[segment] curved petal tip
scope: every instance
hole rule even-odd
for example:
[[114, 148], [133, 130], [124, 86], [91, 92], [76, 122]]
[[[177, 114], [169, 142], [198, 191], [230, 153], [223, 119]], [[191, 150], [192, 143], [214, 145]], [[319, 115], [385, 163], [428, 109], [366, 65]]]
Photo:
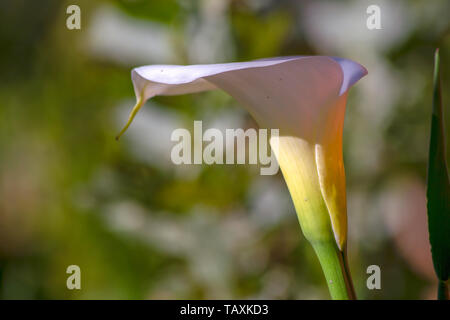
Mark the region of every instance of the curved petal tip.
[[367, 69], [358, 63], [351, 60], [346, 59], [337, 57], [330, 57], [340, 65], [343, 73], [343, 80], [339, 95], [341, 95], [344, 93], [359, 80], [363, 77], [368, 74]]

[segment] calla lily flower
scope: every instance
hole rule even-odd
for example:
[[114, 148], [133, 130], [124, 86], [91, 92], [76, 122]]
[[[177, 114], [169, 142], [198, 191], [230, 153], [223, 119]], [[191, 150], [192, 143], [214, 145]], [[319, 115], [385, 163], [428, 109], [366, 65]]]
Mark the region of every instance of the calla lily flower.
[[[123, 134], [142, 105], [150, 98], [157, 95], [176, 95], [216, 89], [222, 89], [233, 97], [244, 106], [262, 128], [279, 129], [279, 137], [270, 141], [294, 203], [301, 227], [305, 236], [312, 244], [322, 265], [333, 298], [351, 298], [351, 294], [342, 293], [343, 290], [349, 291], [348, 270], [335, 269], [336, 264], [345, 264], [345, 259], [339, 254], [345, 252], [347, 237], [347, 224], [345, 178], [342, 149], [342, 136], [347, 93], [350, 87], [368, 72], [358, 63], [346, 59], [322, 56], [295, 56], [234, 63], [184, 66], [172, 65], [155, 65], [139, 67], [132, 70], [132, 79], [137, 102], [130, 115], [129, 121], [119, 135]], [[330, 259], [337, 263], [330, 263]]]

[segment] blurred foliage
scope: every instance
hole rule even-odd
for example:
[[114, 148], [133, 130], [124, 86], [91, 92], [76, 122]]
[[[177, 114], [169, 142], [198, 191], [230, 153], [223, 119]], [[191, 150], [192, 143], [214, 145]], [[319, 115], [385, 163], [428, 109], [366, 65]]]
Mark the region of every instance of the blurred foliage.
[[[357, 292], [361, 298], [386, 299], [413, 299], [429, 297], [434, 285], [427, 268], [414, 263], [415, 259], [431, 261], [426, 249], [410, 246], [400, 228], [414, 228], [422, 223], [401, 215], [392, 231], [389, 221], [401, 211], [396, 204], [416, 203], [414, 194], [393, 192], [396, 181], [407, 177], [408, 185], [417, 186], [421, 197], [424, 193], [432, 85], [431, 80], [434, 47], [441, 46], [444, 105], [448, 105], [450, 49], [449, 25], [436, 18], [422, 18], [417, 12], [443, 13], [449, 10], [446, 1], [424, 1], [398, 2], [413, 12], [402, 37], [389, 46], [372, 52], [371, 59], [361, 61], [362, 44], [355, 41], [346, 51], [326, 49], [313, 31], [318, 29], [308, 24], [306, 10], [314, 1], [205, 1], [170, 0], [56, 1], [0, 1], [0, 298], [57, 299], [260, 298], [302, 299], [329, 298], [320, 267], [311, 248], [303, 239], [281, 175], [262, 177], [250, 166], [196, 166], [183, 175], [173, 166], [165, 167], [136, 156], [131, 135], [116, 143], [114, 137], [125, 120], [123, 106], [133, 104], [134, 95], [130, 79], [130, 66], [139, 62], [128, 58], [120, 60], [113, 54], [123, 52], [135, 55], [133, 33], [118, 35], [123, 23], [111, 35], [105, 26], [103, 38], [91, 42], [93, 29], [102, 27], [110, 12], [114, 12], [136, 28], [159, 29], [173, 50], [174, 63], [237, 61], [292, 54], [342, 55], [368, 65], [370, 75], [350, 92], [344, 137], [350, 220], [350, 261]], [[147, 106], [161, 113], [172, 111], [188, 127], [194, 120], [224, 114], [236, 116], [247, 126], [255, 125], [231, 98], [222, 93], [209, 92], [195, 95], [154, 98], [155, 103]], [[382, 106], [383, 82], [372, 82], [371, 89], [364, 85], [384, 66], [388, 66], [384, 76], [389, 78], [395, 93], [388, 106]], [[382, 271], [382, 291], [369, 291], [365, 285], [367, 265], [378, 264]], [[75, 3], [82, 9], [82, 29], [70, 31], [65, 26], [67, 5]], [[66, 267], [72, 264], [80, 265], [83, 289], [70, 291], [66, 287]], [[122, 36], [115, 49], [92, 51], [113, 36]], [[145, 49], [151, 51], [165, 44], [156, 36]], [[276, 198], [277, 210], [263, 204], [272, 193]], [[319, 2], [331, 8], [341, 1]], [[148, 63], [168, 63], [157, 60], [149, 54]], [[414, 235], [419, 239], [428, 239], [425, 232]], [[343, 5], [354, 6], [358, 1], [347, 1]], [[270, 210], [267, 217], [258, 211]], [[319, 21], [324, 26], [334, 21]], [[334, 38], [336, 44], [346, 39]], [[157, 141], [160, 137], [145, 137]]]
[[139, 18], [152, 20], [164, 23], [177, 23], [177, 17], [178, 19], [180, 14], [181, 9], [179, 4], [176, 0], [154, 1], [137, 0], [137, 1], [117, 0], [112, 2], [122, 9], [126, 13]]

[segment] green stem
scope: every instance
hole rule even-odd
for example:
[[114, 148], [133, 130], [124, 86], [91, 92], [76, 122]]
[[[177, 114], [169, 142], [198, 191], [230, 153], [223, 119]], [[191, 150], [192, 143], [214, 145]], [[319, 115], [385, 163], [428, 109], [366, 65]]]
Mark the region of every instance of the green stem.
[[438, 300], [449, 300], [449, 290], [447, 281], [441, 281], [440, 279], [438, 287]]
[[326, 242], [313, 242], [312, 245], [318, 257], [327, 282], [331, 297], [334, 300], [354, 300], [356, 298], [349, 270], [345, 251], [341, 252], [334, 241], [328, 241]]

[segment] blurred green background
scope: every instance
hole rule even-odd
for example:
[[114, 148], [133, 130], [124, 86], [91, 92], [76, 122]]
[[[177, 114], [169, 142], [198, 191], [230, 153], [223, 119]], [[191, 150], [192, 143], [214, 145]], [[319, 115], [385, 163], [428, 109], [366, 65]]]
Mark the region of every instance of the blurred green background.
[[[256, 126], [248, 114], [222, 91], [172, 97], [158, 97], [148, 102], [121, 141], [114, 140], [135, 101], [130, 76], [131, 67], [147, 64], [185, 64], [241, 61], [281, 55], [337, 55], [362, 63], [370, 73], [350, 91], [344, 133], [344, 152], [348, 185], [349, 257], [358, 296], [365, 299], [433, 299], [436, 283], [432, 267], [427, 229], [425, 187], [431, 105], [433, 52], [438, 45], [441, 49], [444, 107], [450, 105], [450, 55], [449, 2], [445, 0], [417, 1], [174, 0], [59, 1], [1, 0], [0, 5], [0, 298], [5, 299], [303, 299], [327, 299], [329, 295], [318, 261], [300, 231], [295, 212], [282, 176], [260, 176], [256, 166], [175, 166], [170, 161], [170, 133], [177, 127], [192, 127], [193, 120], [204, 120], [204, 127], [232, 128]], [[382, 290], [366, 289], [366, 267], [376, 263], [382, 271]], [[380, 5], [382, 30], [366, 29], [366, 9], [371, 3]], [[81, 30], [66, 29], [66, 7], [72, 3], [81, 7]], [[81, 290], [66, 289], [66, 268], [73, 263], [81, 268]]]

